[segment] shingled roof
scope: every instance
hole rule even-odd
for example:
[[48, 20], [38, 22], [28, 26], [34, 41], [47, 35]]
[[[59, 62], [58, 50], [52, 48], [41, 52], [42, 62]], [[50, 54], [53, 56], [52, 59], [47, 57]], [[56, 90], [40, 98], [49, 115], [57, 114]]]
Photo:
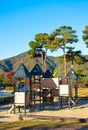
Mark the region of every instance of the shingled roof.
[[43, 76], [43, 78], [53, 78], [53, 76], [49, 69], [47, 69]]
[[31, 71], [30, 74], [33, 75], [43, 75], [44, 73], [41, 68], [37, 63]]
[[53, 79], [51, 78], [45, 78], [41, 80], [41, 87], [44, 88], [57, 88], [57, 86]]
[[16, 71], [13, 76], [13, 78], [22, 78], [31, 77], [31, 76], [28, 70], [24, 64], [22, 62], [21, 64]]
[[76, 79], [77, 81], [78, 77], [74, 70], [72, 68], [67, 74], [66, 78]]

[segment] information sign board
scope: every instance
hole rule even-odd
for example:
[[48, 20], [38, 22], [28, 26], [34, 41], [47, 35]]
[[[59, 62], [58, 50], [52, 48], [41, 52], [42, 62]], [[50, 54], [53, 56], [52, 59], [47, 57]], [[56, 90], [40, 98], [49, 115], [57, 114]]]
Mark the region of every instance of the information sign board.
[[69, 85], [60, 85], [59, 92], [60, 96], [69, 96]]
[[24, 104], [25, 102], [25, 92], [15, 92], [14, 98], [15, 104]]

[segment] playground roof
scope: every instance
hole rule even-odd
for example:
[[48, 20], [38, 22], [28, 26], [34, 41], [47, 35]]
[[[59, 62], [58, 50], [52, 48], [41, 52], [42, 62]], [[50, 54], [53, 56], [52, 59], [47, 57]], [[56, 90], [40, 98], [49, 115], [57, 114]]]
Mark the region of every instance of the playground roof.
[[57, 86], [52, 78], [45, 78], [41, 80], [41, 87], [44, 88], [56, 88]]
[[67, 74], [66, 78], [76, 79], [77, 81], [78, 77], [73, 69], [71, 69]]
[[43, 76], [43, 78], [53, 78], [53, 76], [49, 69], [47, 69]]
[[43, 75], [44, 73], [41, 68], [37, 63], [31, 71], [30, 74], [33, 75]]
[[22, 78], [31, 77], [31, 76], [28, 70], [24, 64], [22, 62], [21, 64], [16, 71], [13, 76], [13, 78]]

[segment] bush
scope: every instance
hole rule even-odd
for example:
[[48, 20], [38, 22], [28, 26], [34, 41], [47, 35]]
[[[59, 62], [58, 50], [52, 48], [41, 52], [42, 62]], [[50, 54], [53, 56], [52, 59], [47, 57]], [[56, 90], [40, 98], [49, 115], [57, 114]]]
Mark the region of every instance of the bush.
[[6, 86], [5, 89], [7, 91], [14, 91], [14, 86]]

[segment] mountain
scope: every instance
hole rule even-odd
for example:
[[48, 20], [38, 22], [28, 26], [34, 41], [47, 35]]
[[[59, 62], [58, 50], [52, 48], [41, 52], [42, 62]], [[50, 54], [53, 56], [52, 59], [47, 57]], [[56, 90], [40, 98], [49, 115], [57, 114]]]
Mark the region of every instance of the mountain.
[[[32, 59], [30, 58], [30, 54], [29, 56], [25, 51], [24, 53], [22, 53], [16, 56], [1, 60], [0, 63], [0, 74], [4, 74], [10, 71], [11, 70], [13, 70], [15, 72], [18, 67], [19, 67], [21, 63], [25, 63], [24, 64], [30, 72], [37, 62], [42, 68], [42, 58]], [[57, 65], [55, 64], [57, 64], [55, 60], [57, 58], [55, 57], [47, 56], [47, 58], [46, 62], [47, 68], [48, 68], [52, 71], [50, 72], [53, 72]]]
[[[29, 71], [30, 72], [37, 63], [39, 64], [42, 69], [42, 58], [32, 59], [31, 59], [30, 55], [29, 55], [25, 52], [23, 53], [22, 53], [16, 56], [1, 60], [0, 63], [0, 74], [5, 74], [9, 72], [11, 70], [13, 70], [14, 73], [18, 67], [19, 67], [21, 63], [25, 63], [24, 64], [27, 68]], [[64, 69], [63, 58], [57, 57], [47, 56], [46, 61], [46, 66], [44, 66], [45, 68], [50, 70], [52, 74], [54, 71], [54, 77], [57, 77], [58, 75], [61, 76], [59, 75], [63, 76], [64, 74]], [[82, 70], [84, 70], [81, 72], [87, 76], [88, 74], [88, 62], [85, 63], [80, 65], [74, 64], [74, 69], [75, 71]], [[67, 62], [67, 72], [69, 72], [71, 68], [71, 62]], [[88, 55], [86, 55], [85, 56], [88, 60]]]

